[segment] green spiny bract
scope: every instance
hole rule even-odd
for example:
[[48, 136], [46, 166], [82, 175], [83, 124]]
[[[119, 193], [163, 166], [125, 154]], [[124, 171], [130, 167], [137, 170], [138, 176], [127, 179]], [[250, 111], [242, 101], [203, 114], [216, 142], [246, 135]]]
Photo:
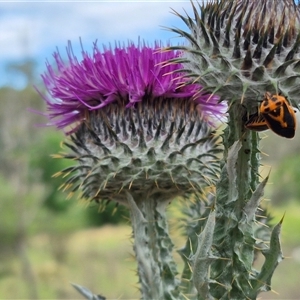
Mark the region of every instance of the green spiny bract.
[[156, 195], [159, 199], [162, 195], [168, 199], [193, 193], [201, 193], [203, 186], [212, 185], [217, 178], [219, 164], [217, 155], [220, 151], [218, 139], [214, 132], [202, 119], [195, 102], [172, 99], [168, 100], [164, 99], [149, 104], [143, 103], [134, 108], [125, 108], [116, 104], [112, 104], [96, 112], [91, 112], [75, 133], [71, 137], [71, 143], [65, 142], [66, 146], [73, 150], [74, 154], [63, 154], [62, 157], [77, 161], [75, 166], [62, 170], [60, 174], [68, 177], [64, 185], [64, 189], [74, 191], [81, 189], [83, 198], [97, 201], [106, 200], [113, 200], [125, 204], [127, 203], [125, 193], [130, 192], [134, 199], [141, 199], [147, 194], [152, 197]]
[[[245, 1], [223, 0], [211, 2], [205, 5], [199, 6], [199, 12], [193, 4], [194, 18], [177, 14], [186, 24], [191, 32], [186, 32], [176, 28], [170, 29], [186, 38], [189, 43], [188, 46], [181, 47], [185, 52], [184, 58], [174, 59], [184, 63], [187, 74], [193, 81], [201, 83], [209, 92], [218, 94], [221, 98], [230, 101], [239, 100], [250, 109], [257, 105], [257, 101], [261, 101], [265, 92], [280, 93], [289, 98], [294, 106], [299, 103], [300, 65], [299, 45], [300, 41], [300, 16], [299, 9], [292, 0], [272, 1], [262, 0], [258, 1], [252, 0]], [[176, 46], [170, 48], [179, 49]]]
[[184, 267], [181, 276], [181, 281], [180, 285], [182, 293], [185, 295], [186, 299], [194, 299], [197, 295], [197, 291], [194, 284], [193, 280], [194, 276], [193, 274], [194, 272], [192, 266], [195, 260], [195, 253], [197, 249], [201, 244], [198, 237], [207, 223], [207, 219], [212, 209], [210, 209], [214, 206], [215, 198], [213, 193], [209, 193], [203, 197], [200, 198], [196, 197], [190, 197], [189, 202], [184, 202], [182, 209], [181, 209], [185, 217], [182, 222], [183, 226], [179, 229], [183, 231], [186, 238], [186, 242], [184, 246], [178, 250], [178, 252], [184, 262]]

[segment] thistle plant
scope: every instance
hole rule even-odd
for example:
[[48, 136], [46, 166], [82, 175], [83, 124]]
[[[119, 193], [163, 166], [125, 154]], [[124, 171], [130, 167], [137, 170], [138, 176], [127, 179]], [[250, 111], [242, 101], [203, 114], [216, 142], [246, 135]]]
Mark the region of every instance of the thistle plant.
[[[296, 108], [299, 95], [300, 73], [300, 61], [299, 47], [300, 37], [300, 19], [299, 8], [290, 0], [247, 0], [219, 0], [200, 5], [192, 3], [193, 17], [174, 12], [187, 25], [189, 32], [174, 27], [170, 29], [186, 39], [187, 45], [169, 47], [168, 50], [182, 50], [184, 55], [173, 59], [169, 63], [180, 63], [184, 67], [177, 72], [185, 72], [184, 78], [191, 83], [199, 83], [211, 94], [220, 96], [220, 100], [228, 104], [228, 122], [223, 134], [224, 157], [221, 161], [221, 176], [216, 186], [215, 213], [216, 220], [210, 216], [202, 233], [194, 243], [198, 247], [195, 252], [191, 270], [193, 281], [198, 293], [198, 299], [255, 299], [261, 291], [271, 291], [271, 278], [276, 267], [283, 258], [279, 238], [282, 220], [268, 233], [268, 229], [263, 230], [257, 221], [257, 214], [268, 177], [260, 182], [259, 173], [259, 137], [257, 132], [247, 130], [244, 125], [248, 115], [258, 112], [258, 107], [266, 92], [284, 95]], [[253, 268], [256, 251], [260, 252], [266, 257], [259, 271]], [[269, 240], [260, 238], [270, 235]], [[187, 285], [188, 291], [193, 289]], [[182, 251], [186, 252], [187, 247]]]
[[[172, 255], [173, 244], [169, 235], [166, 208], [173, 199], [180, 197], [187, 200], [192, 196], [197, 199], [205, 197], [206, 190], [214, 186], [219, 177], [220, 137], [215, 133], [216, 120], [222, 118], [227, 108], [225, 102], [219, 104], [219, 96], [206, 93], [198, 83], [186, 85], [188, 81], [179, 70], [184, 67], [179, 63], [165, 63], [181, 57], [181, 51], [161, 52], [162, 45], [158, 42], [152, 47], [142, 43], [136, 46], [130, 42], [127, 46], [118, 45], [114, 48], [106, 48], [101, 52], [95, 43], [92, 56], [82, 50], [83, 59], [79, 61], [73, 54], [70, 44], [68, 48], [68, 62], [64, 62], [57, 51], [54, 55], [57, 71], [48, 62], [46, 71], [43, 78], [48, 94], [41, 94], [48, 107], [49, 124], [65, 131], [68, 138], [63, 144], [70, 150], [55, 156], [73, 161], [74, 165], [56, 173], [66, 179], [61, 187], [72, 195], [79, 190], [83, 199], [96, 202], [103, 206], [110, 201], [127, 206], [130, 211], [134, 242], [134, 249], [138, 265], [138, 274], [142, 299], [178, 299], [182, 297], [181, 284], [177, 276], [177, 269]], [[87, 299], [99, 299], [86, 289], [74, 285]], [[214, 223], [214, 212], [206, 222]]]

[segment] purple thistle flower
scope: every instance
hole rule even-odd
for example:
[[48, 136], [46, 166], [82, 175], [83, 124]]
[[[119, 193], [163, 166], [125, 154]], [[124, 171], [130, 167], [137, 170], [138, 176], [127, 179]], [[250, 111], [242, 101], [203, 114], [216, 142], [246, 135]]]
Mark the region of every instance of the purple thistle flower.
[[181, 56], [181, 51], [162, 51], [162, 45], [156, 41], [154, 48], [142, 43], [137, 46], [130, 42], [127, 47], [104, 48], [102, 53], [95, 43], [92, 56], [82, 50], [83, 59], [79, 62], [73, 53], [70, 42], [67, 49], [68, 60], [65, 64], [57, 51], [54, 55], [57, 67], [56, 72], [47, 62], [47, 72], [42, 76], [49, 95], [43, 97], [48, 107], [47, 115], [51, 123], [61, 129], [65, 129], [70, 136], [70, 141], [64, 143], [73, 153], [57, 156], [77, 162], [74, 166], [57, 173], [67, 179], [62, 189], [70, 191], [70, 195], [81, 190], [83, 198], [98, 201], [111, 200], [127, 205], [126, 194], [129, 190], [134, 199], [143, 199], [147, 193], [170, 199], [176, 196], [202, 192], [203, 187], [211, 186], [218, 176], [218, 154], [220, 150], [219, 137], [210, 125], [214, 125], [217, 118], [223, 118], [227, 106], [219, 102], [219, 96], [209, 94], [198, 84], [192, 84], [183, 76], [181, 64], [170, 61]]
[[219, 97], [205, 92], [199, 84], [189, 84], [179, 71], [182, 67], [180, 63], [170, 64], [165, 62], [180, 56], [181, 52], [177, 51], [170, 51], [166, 52], [160, 51], [162, 45], [156, 41], [154, 47], [149, 47], [144, 42], [136, 46], [132, 43], [122, 47], [106, 48], [101, 52], [95, 42], [92, 56], [82, 50], [83, 59], [79, 61], [73, 53], [70, 42], [67, 48], [68, 62], [64, 62], [58, 51], [54, 53], [57, 71], [47, 62], [47, 71], [42, 77], [49, 95], [45, 95], [39, 92], [47, 104], [48, 110], [47, 116], [50, 120], [50, 125], [54, 125], [61, 129], [71, 125], [76, 127], [67, 132], [68, 134], [74, 132], [79, 124], [85, 119], [87, 111], [98, 110], [114, 102], [119, 103], [127, 108], [145, 100], [149, 102], [159, 99], [179, 99], [188, 100], [193, 99], [198, 105], [199, 112], [213, 125], [213, 120], [223, 118], [226, 108], [225, 103], [219, 103]]

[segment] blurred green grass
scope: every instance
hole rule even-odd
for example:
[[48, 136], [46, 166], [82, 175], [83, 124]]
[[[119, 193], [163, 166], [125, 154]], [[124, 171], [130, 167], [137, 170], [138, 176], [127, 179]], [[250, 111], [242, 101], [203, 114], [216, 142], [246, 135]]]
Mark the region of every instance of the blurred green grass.
[[[139, 299], [139, 295], [136, 272], [136, 264], [133, 257], [131, 230], [130, 225], [120, 225], [116, 226], [105, 226], [100, 228], [80, 230], [70, 234], [37, 234], [30, 237], [28, 246], [29, 254], [36, 280], [40, 299], [83, 299], [73, 288], [70, 283], [75, 283], [87, 287], [94, 293], [103, 295], [108, 299]], [[273, 277], [272, 286], [274, 292], [262, 293], [259, 299], [300, 299], [299, 282], [300, 258], [300, 235], [299, 231], [300, 225], [300, 205], [292, 202], [288, 207], [280, 208], [272, 208], [271, 212], [274, 217], [274, 223], [279, 221], [285, 212], [285, 217], [282, 232], [282, 242], [285, 259], [279, 265]], [[27, 299], [27, 288], [21, 279], [20, 266], [17, 258], [11, 257], [9, 263], [2, 267], [2, 277], [0, 281], [0, 299]], [[175, 249], [182, 245], [183, 239], [179, 237], [178, 231], [172, 228], [172, 234], [176, 243]], [[178, 254], [176, 258], [179, 263], [179, 272], [181, 267]], [[262, 262], [262, 258], [258, 258], [258, 265]]]
[[[73, 234], [66, 236], [52, 236], [48, 234], [39, 234], [29, 239], [29, 255], [35, 275], [38, 292], [40, 299], [83, 299], [73, 288], [70, 283], [76, 283], [85, 286], [95, 293], [104, 295], [109, 299], [135, 299], [139, 298], [139, 293], [137, 287], [137, 278], [135, 275], [136, 264], [132, 256], [132, 247], [130, 239], [131, 227], [123, 225], [121, 226], [105, 226], [101, 228], [81, 230]], [[27, 291], [21, 279], [19, 261], [15, 258], [10, 261], [8, 273], [0, 279], [0, 299], [28, 299], [26, 296]]]

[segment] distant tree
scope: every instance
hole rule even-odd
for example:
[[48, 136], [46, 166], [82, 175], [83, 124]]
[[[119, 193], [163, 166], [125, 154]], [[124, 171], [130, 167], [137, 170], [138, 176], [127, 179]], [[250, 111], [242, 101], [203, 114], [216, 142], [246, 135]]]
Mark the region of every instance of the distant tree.
[[15, 90], [12, 88], [4, 88], [0, 89], [0, 124], [1, 128], [0, 135], [0, 163], [1, 167], [0, 174], [3, 178], [1, 191], [7, 190], [5, 198], [1, 202], [6, 203], [1, 210], [3, 216], [9, 216], [10, 223], [13, 227], [13, 231], [10, 230], [10, 226], [2, 226], [1, 237], [2, 242], [4, 237], [8, 247], [11, 247], [11, 252], [16, 254], [21, 264], [21, 272], [28, 289], [28, 297], [32, 299], [37, 299], [38, 297], [34, 274], [27, 251], [27, 243], [29, 232], [29, 227], [34, 219], [40, 207], [41, 203], [40, 193], [37, 191], [35, 182], [29, 182], [29, 175], [33, 171], [29, 169], [28, 155], [28, 151], [33, 142], [37, 139], [40, 134], [33, 125], [38, 122], [40, 116], [32, 116], [27, 109], [29, 107], [34, 107], [35, 102], [40, 107], [37, 96], [33, 88], [28, 87], [22, 90]]
[[25, 81], [25, 86], [32, 86], [34, 82], [37, 82], [36, 73], [36, 61], [32, 59], [28, 58], [27, 58], [20, 62], [12, 62], [6, 65], [6, 72], [12, 76], [20, 75], [24, 77]]
[[67, 210], [71, 203], [70, 201], [64, 201], [65, 195], [58, 191], [61, 183], [58, 179], [52, 178], [55, 173], [64, 168], [68, 166], [68, 162], [52, 158], [51, 155], [57, 153], [59, 149], [59, 145], [62, 138], [61, 134], [57, 132], [47, 130], [47, 134], [44, 134], [39, 140], [35, 141], [35, 144], [30, 148], [29, 155], [29, 161], [32, 171], [30, 175], [30, 180], [39, 182], [43, 184], [46, 190], [44, 199], [43, 200], [43, 206], [48, 209], [54, 212], [58, 213], [62, 213]]

